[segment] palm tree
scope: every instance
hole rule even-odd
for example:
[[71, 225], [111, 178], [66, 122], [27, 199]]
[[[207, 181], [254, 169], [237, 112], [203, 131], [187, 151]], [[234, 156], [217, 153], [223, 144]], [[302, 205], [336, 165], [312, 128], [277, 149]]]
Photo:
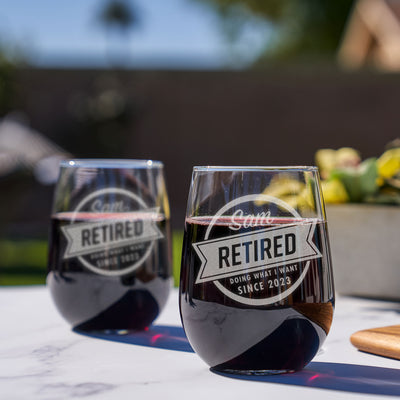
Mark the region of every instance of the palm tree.
[[[103, 4], [98, 15], [98, 22], [105, 28], [109, 45], [108, 52], [108, 58], [110, 63], [115, 66], [116, 63], [124, 65], [130, 58], [130, 51], [125, 45], [129, 42], [128, 38], [131, 31], [137, 27], [139, 20], [137, 11], [130, 0], [106, 0]], [[122, 54], [118, 56], [115, 51], [122, 43]], [[116, 43], [111, 39], [116, 38]]]

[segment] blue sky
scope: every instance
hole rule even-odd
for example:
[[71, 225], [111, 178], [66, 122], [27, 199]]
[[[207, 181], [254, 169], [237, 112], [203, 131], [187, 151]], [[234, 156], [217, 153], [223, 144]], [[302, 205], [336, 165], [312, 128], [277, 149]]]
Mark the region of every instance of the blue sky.
[[132, 0], [139, 14], [140, 24], [129, 36], [107, 41], [105, 31], [98, 24], [95, 17], [102, 0], [71, 0], [67, 1], [41, 0], [0, 0], [0, 41], [15, 44], [28, 55], [32, 63], [41, 66], [105, 66], [107, 50], [113, 49], [113, 54], [121, 57], [126, 66], [157, 68], [164, 67], [177, 68], [241, 68], [251, 62], [257, 55], [263, 46], [270, 31], [267, 24], [254, 19], [249, 23], [239, 42], [232, 46], [223, 34], [218, 18], [208, 7], [195, 0]]

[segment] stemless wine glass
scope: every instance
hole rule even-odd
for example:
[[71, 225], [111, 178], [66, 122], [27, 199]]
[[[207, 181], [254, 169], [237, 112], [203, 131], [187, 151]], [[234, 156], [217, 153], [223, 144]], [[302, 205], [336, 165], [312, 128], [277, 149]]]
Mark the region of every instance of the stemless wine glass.
[[169, 216], [169, 206], [162, 162], [142, 160], [81, 159], [61, 161], [59, 178], [55, 190], [50, 238], [47, 283], [54, 301], [60, 313], [75, 329], [91, 330], [143, 329], [152, 323], [166, 303], [172, 282], [172, 269]]
[[267, 374], [292, 372], [303, 368], [318, 352], [331, 326], [334, 306], [334, 289], [324, 207], [321, 194], [317, 167], [194, 167], [188, 200], [183, 247], [179, 299], [181, 317], [185, 332], [194, 350], [215, 371], [242, 374]]

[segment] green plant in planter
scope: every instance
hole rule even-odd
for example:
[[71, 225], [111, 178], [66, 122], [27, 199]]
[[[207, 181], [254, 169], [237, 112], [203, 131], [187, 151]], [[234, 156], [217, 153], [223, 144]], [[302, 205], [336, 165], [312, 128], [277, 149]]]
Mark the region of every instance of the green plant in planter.
[[394, 142], [391, 147], [387, 150], [378, 158], [373, 157], [362, 161], [358, 151], [351, 148], [342, 148], [338, 150], [328, 149], [322, 149], [317, 152], [315, 157], [317, 166], [319, 167], [322, 179], [322, 189], [326, 203], [368, 203], [400, 205], [400, 147], [397, 142]]

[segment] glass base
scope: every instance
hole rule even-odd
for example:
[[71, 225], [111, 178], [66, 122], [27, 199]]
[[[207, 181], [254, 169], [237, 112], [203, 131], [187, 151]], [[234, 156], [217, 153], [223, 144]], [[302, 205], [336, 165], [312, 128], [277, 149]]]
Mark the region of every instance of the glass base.
[[226, 369], [215, 367], [211, 367], [210, 370], [217, 373], [222, 373], [236, 375], [257, 376], [277, 375], [284, 374], [293, 373], [297, 371], [289, 369], [275, 370], [271, 369], [259, 370], [244, 370]]

